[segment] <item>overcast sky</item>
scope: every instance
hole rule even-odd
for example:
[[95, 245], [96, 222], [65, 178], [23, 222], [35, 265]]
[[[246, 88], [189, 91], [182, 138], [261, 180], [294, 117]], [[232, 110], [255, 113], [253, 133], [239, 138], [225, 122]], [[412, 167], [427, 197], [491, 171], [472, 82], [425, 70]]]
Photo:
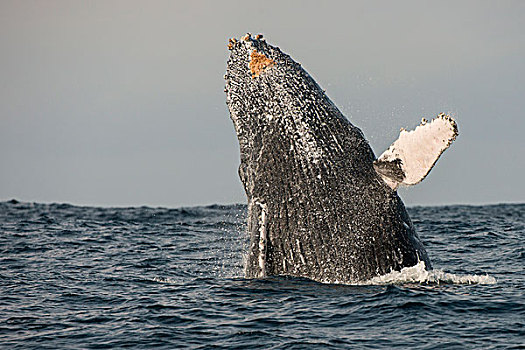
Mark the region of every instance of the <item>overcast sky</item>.
[[238, 144], [225, 102], [223, 75], [228, 55], [227, 38], [250, 32], [263, 33], [269, 42], [279, 46], [307, 69], [352, 123], [362, 129], [378, 157], [398, 136], [400, 127], [414, 128], [423, 116], [429, 119], [441, 112], [450, 113], [458, 122], [460, 135], [422, 184], [399, 191], [406, 204], [436, 204], [525, 202], [525, 2], [521, 1], [332, 1], [73, 1], [0, 1], [0, 199], [110, 206], [146, 205], [175, 207], [204, 204], [246, 202], [237, 171], [239, 160]]

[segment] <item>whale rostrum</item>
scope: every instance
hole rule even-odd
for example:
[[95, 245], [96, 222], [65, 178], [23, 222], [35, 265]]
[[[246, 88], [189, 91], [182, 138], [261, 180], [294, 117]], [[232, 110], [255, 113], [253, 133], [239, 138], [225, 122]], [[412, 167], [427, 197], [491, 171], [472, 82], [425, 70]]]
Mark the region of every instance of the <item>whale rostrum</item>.
[[327, 283], [354, 283], [424, 262], [427, 269], [431, 269], [431, 262], [402, 202], [396, 191], [398, 187], [416, 184], [426, 176], [440, 156], [457, 136], [457, 126], [453, 119], [443, 114], [428, 123], [424, 120], [413, 132], [401, 131], [399, 139], [377, 159], [360, 129], [349, 122], [314, 80], [300, 65], [277, 47], [270, 45], [261, 36], [253, 37], [249, 33], [240, 40], [229, 39], [230, 56], [227, 64], [226, 85], [227, 103], [240, 146], [240, 160], [239, 175], [248, 199], [247, 229], [250, 236], [250, 244], [245, 267], [246, 276], [250, 278], [278, 275], [300, 276]]

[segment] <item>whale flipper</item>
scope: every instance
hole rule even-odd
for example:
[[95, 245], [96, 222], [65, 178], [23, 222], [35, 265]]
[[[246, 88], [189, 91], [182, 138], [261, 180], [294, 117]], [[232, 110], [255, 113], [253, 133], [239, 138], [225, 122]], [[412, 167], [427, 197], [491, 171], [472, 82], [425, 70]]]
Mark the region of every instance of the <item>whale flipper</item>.
[[412, 131], [401, 130], [399, 138], [374, 162], [374, 167], [376, 171], [381, 177], [391, 188], [395, 190], [401, 185], [409, 186], [414, 185], [422, 181], [428, 174], [441, 155], [451, 144], [456, 138], [458, 134], [457, 124], [449, 115], [441, 114], [428, 123], [424, 118], [420, 125]]

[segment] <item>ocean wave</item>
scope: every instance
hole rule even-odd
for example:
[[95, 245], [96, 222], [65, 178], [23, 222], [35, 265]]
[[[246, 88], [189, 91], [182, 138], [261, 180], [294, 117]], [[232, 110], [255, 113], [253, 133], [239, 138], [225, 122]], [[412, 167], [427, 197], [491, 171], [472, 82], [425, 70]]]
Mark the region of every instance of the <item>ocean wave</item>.
[[361, 284], [368, 285], [401, 284], [411, 283], [428, 284], [481, 284], [485, 285], [496, 284], [497, 282], [494, 277], [487, 275], [472, 275], [468, 274], [462, 275], [458, 274], [448, 273], [438, 269], [430, 270], [426, 270], [424, 262], [420, 262], [414, 266], [404, 268], [400, 271], [393, 271], [387, 274], [373, 278]]

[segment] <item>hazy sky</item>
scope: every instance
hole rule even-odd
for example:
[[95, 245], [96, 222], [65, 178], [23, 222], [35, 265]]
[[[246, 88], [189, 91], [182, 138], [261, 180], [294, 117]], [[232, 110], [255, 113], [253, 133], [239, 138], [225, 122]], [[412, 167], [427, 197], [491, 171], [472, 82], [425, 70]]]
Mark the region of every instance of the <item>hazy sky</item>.
[[408, 205], [423, 204], [525, 202], [525, 1], [322, 1], [53, 1], [0, 1], [0, 199], [97, 205], [176, 206], [246, 201], [237, 173], [239, 161], [238, 144], [225, 102], [223, 75], [228, 55], [227, 38], [250, 32], [263, 33], [269, 42], [278, 45], [306, 68], [349, 119], [363, 130], [378, 157], [398, 137], [399, 127], [414, 128], [423, 116], [429, 119], [441, 112], [449, 112], [458, 122], [460, 135], [422, 184], [399, 192]]

